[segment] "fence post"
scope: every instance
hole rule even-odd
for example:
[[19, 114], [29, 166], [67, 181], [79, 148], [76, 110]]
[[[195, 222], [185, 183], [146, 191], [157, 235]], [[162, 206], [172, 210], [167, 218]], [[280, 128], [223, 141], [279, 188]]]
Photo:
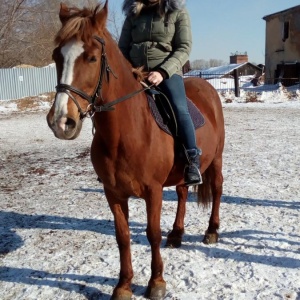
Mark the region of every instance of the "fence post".
[[298, 75], [298, 82], [300, 88], [300, 62], [297, 62], [296, 65], [297, 65]]
[[234, 80], [235, 92], [235, 96], [238, 97], [240, 96], [239, 79], [238, 74], [238, 70], [236, 69], [234, 69]]

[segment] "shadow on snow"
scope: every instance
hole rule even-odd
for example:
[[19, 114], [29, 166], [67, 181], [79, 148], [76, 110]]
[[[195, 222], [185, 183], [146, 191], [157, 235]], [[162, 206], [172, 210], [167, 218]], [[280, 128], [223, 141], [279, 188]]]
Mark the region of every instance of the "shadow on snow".
[[[15, 233], [15, 229], [38, 229], [61, 230], [70, 231], [68, 230], [86, 231], [90, 231], [106, 235], [115, 236], [114, 220], [108, 220], [102, 219], [99, 212], [99, 219], [80, 219], [71, 217], [67, 217], [43, 215], [31, 215], [12, 212], [0, 211], [0, 254], [5, 254], [11, 251], [13, 251], [20, 247], [24, 244], [20, 236]], [[144, 224], [131, 221], [130, 224], [131, 237], [134, 243], [148, 245], [147, 237], [138, 237], [144, 234], [146, 225]]]
[[[220, 203], [224, 203], [240, 205], [258, 206], [273, 207], [292, 209], [296, 210], [300, 209], [300, 201], [286, 201], [282, 200], [262, 199], [244, 198], [240, 197], [223, 195]], [[163, 201], [169, 202], [170, 201], [177, 201], [177, 194], [175, 190], [163, 190]], [[99, 188], [95, 189], [91, 188], [79, 188], [78, 191], [90, 193], [100, 193], [104, 194], [103, 188]], [[191, 191], [190, 188], [188, 197], [188, 201], [196, 201], [196, 194]]]
[[[239, 230], [232, 232], [222, 232], [219, 244], [208, 246], [198, 243], [203, 238], [198, 235], [190, 235], [186, 234], [181, 248], [183, 251], [198, 250], [202, 252], [208, 257], [228, 260], [257, 263], [272, 266], [276, 266], [295, 269], [300, 268], [300, 260], [290, 257], [284, 253], [284, 256], [264, 255], [259, 254], [261, 248], [266, 247], [270, 250], [285, 252], [293, 252], [293, 251], [270, 246], [266, 242], [263, 247], [256, 242], [261, 240], [266, 241], [274, 241], [287, 244], [289, 246], [296, 245], [300, 246], [299, 235], [295, 234], [287, 236], [295, 240], [288, 239], [286, 235], [281, 238], [276, 236], [284, 233], [265, 232], [267, 231], [251, 230]], [[115, 236], [114, 224], [113, 220], [101, 220], [99, 215], [99, 220], [91, 219], [80, 219], [76, 218], [44, 215], [31, 215], [12, 212], [0, 211], [0, 254], [4, 255], [21, 247], [24, 243], [21, 237], [14, 232], [17, 228], [34, 229], [71, 230], [85, 230], [107, 235]], [[93, 287], [88, 285], [96, 282], [112, 286], [116, 285], [118, 279], [99, 276], [72, 274], [52, 274], [41, 270], [25, 269], [20, 269], [8, 267], [0, 267], [0, 280], [10, 282], [16, 282], [34, 285], [44, 285], [82, 294], [88, 299], [97, 299], [101, 294], [101, 299], [109, 299], [110, 296]], [[300, 209], [300, 202], [293, 202], [274, 200], [263, 200], [223, 196], [223, 202], [231, 205], [235, 205], [271, 206], [290, 209]], [[130, 222], [131, 237], [133, 244], [138, 244], [149, 245], [145, 233], [146, 224], [134, 222]], [[177, 197], [175, 190], [164, 191], [163, 197], [164, 201], [175, 201]], [[143, 287], [133, 285], [133, 291], [137, 294], [142, 294]], [[101, 190], [87, 189], [82, 192], [104, 192]], [[247, 242], [239, 243], [231, 240], [243, 238]], [[234, 245], [235, 249], [230, 250], [221, 248], [220, 245], [225, 247]], [[243, 248], [251, 248], [251, 253], [247, 252], [243, 252]], [[169, 251], [176, 251], [175, 248]]]
[[[0, 267], [0, 281], [11, 282], [32, 285], [43, 286], [47, 286], [53, 288], [58, 288], [67, 291], [71, 293], [73, 292], [79, 294], [81, 294], [90, 300], [99, 299], [108, 300], [111, 296], [107, 294], [102, 292], [98, 289], [91, 285], [95, 283], [104, 285], [108, 285], [112, 287], [116, 286], [117, 282], [118, 282], [117, 278], [109, 278], [101, 276], [88, 275], [72, 274], [55, 274], [39, 270], [24, 268], [4, 267]], [[145, 287], [134, 284], [133, 283], [132, 288], [133, 292], [137, 295], [137, 290], [143, 294]]]

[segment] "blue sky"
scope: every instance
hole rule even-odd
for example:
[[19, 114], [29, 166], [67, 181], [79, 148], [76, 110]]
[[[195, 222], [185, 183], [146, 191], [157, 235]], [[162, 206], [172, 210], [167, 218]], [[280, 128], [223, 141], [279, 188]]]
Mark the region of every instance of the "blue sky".
[[[300, 5], [300, 0], [254, 0], [250, 1], [240, 0], [187, 0], [187, 8], [190, 14], [192, 24], [193, 44], [190, 60], [202, 59], [206, 60], [213, 59], [219, 59], [229, 63], [229, 57], [231, 53], [240, 52], [248, 52], [249, 62], [260, 63], [264, 63], [265, 43], [265, 31], [266, 23], [262, 18], [267, 15], [287, 9], [294, 6]], [[121, 6], [122, 0], [109, 0], [109, 6], [116, 10], [120, 16], [120, 23], [122, 19]]]

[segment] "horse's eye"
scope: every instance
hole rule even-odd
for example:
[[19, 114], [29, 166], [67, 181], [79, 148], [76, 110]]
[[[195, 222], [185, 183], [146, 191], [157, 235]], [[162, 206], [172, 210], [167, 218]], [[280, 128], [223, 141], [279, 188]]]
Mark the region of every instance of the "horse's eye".
[[88, 58], [88, 62], [92, 63], [97, 61], [97, 60], [96, 56], [91, 56], [89, 57]]

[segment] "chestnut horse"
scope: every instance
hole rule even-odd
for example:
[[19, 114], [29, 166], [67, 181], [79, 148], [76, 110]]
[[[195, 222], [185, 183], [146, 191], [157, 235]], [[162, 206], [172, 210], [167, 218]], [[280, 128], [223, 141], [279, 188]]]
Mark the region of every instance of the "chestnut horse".
[[[105, 194], [114, 218], [116, 238], [120, 256], [120, 274], [119, 281], [113, 292], [112, 299], [130, 299], [132, 295], [131, 286], [133, 271], [131, 262], [128, 201], [131, 196], [143, 198], [146, 202], [147, 220], [146, 234], [152, 250], [151, 275], [146, 292], [146, 297], [153, 299], [162, 299], [166, 292], [166, 283], [163, 278], [163, 264], [160, 252], [161, 236], [160, 219], [161, 215], [163, 187], [175, 186], [178, 197], [178, 206], [173, 228], [167, 238], [167, 246], [180, 247], [184, 229], [184, 220], [188, 190], [183, 181], [184, 161], [174, 153], [174, 138], [160, 129], [150, 112], [146, 94], [140, 83], [133, 74], [130, 63], [124, 58], [106, 27], [108, 11], [108, 0], [103, 6], [90, 9], [69, 8], [62, 3], [59, 15], [62, 26], [56, 37], [57, 48], [52, 52], [57, 69], [58, 83], [55, 101], [47, 116], [47, 122], [57, 138], [69, 140], [77, 137], [80, 132], [83, 118], [87, 115], [92, 115], [94, 126], [94, 136], [91, 147], [91, 160], [96, 173], [103, 183]], [[185, 83], [187, 95], [205, 116], [205, 125], [196, 130], [197, 144], [202, 149], [201, 162], [201, 172], [203, 176], [203, 184], [196, 186], [199, 203], [207, 204], [212, 201], [212, 210], [208, 228], [204, 237], [204, 243], [216, 243], [218, 238], [219, 210], [223, 182], [222, 169], [222, 155], [224, 144], [224, 122], [221, 103], [218, 94], [210, 84], [199, 78], [186, 78]]]

